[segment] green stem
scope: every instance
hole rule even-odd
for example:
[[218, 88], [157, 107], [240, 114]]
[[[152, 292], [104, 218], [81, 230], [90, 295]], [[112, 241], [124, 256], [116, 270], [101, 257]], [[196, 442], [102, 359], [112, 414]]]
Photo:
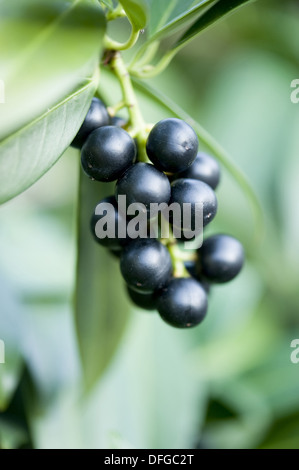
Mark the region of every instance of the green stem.
[[184, 262], [181, 257], [181, 251], [176, 242], [175, 244], [169, 243], [167, 246], [171, 259], [173, 267], [173, 273], [174, 277], [180, 278], [183, 277], [190, 277], [190, 276], [184, 264]]
[[140, 54], [141, 48], [137, 53], [130, 63], [129, 70], [137, 70], [141, 67], [147, 64], [153, 60], [159, 46], [159, 43], [160, 42], [156, 41], [149, 45], [147, 49]]
[[[174, 277], [189, 277], [189, 274], [184, 265], [184, 261], [194, 259], [194, 252], [186, 255], [179, 247], [177, 241], [173, 235], [172, 229], [168, 221], [162, 216], [161, 219], [161, 228], [162, 234], [166, 231], [168, 238], [162, 238], [161, 241], [167, 248], [169, 252], [171, 259], [173, 267]], [[164, 230], [164, 226], [167, 229], [167, 230]]]
[[134, 46], [137, 41], [139, 37], [140, 31], [135, 29], [132, 25], [132, 27], [131, 34], [129, 38], [125, 43], [121, 43], [117, 41], [112, 40], [108, 35], [105, 36], [104, 41], [104, 46], [105, 48], [110, 50], [117, 51], [126, 50]]
[[124, 101], [120, 101], [120, 102], [113, 106], [109, 106], [107, 109], [110, 116], [113, 117], [122, 109], [127, 106], [127, 103]]
[[120, 53], [115, 53], [110, 63], [111, 70], [114, 72], [121, 86], [123, 96], [123, 100], [126, 104], [130, 119], [131, 129], [130, 134], [137, 139], [138, 145], [138, 156], [140, 161], [148, 161], [145, 150], [145, 143], [147, 138], [146, 125], [142, 116], [129, 73], [123, 60]]
[[125, 17], [126, 15], [125, 11], [123, 9], [121, 4], [119, 4], [115, 9], [107, 13], [106, 17], [108, 21], [112, 21], [118, 18]]
[[147, 65], [141, 68], [132, 68], [130, 71], [133, 76], [144, 79], [147, 78], [152, 78], [162, 73], [167, 67], [177, 52], [172, 50], [170, 51], [164, 55], [158, 64], [154, 66], [152, 65]]

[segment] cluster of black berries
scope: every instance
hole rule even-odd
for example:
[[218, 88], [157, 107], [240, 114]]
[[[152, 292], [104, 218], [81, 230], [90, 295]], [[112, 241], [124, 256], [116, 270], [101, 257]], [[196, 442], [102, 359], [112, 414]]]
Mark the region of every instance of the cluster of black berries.
[[[178, 277], [174, 269], [176, 264], [171, 255], [171, 244], [176, 243], [179, 247], [181, 242], [189, 239], [188, 232], [194, 230], [193, 223], [198, 202], [202, 209], [202, 227], [206, 226], [215, 217], [217, 210], [217, 199], [214, 191], [219, 183], [220, 175], [219, 165], [211, 156], [198, 152], [198, 139], [193, 129], [184, 121], [171, 118], [160, 121], [151, 129], [146, 142], [146, 153], [152, 164], [138, 161], [137, 148], [134, 140], [121, 126], [125, 125], [121, 118], [110, 119], [105, 105], [95, 97], [87, 116], [72, 145], [81, 149], [81, 161], [84, 172], [92, 179], [104, 182], [117, 180], [115, 194], [100, 202], [92, 217], [91, 228], [97, 242], [106, 247], [115, 255], [120, 258], [120, 268], [127, 285], [128, 293], [133, 303], [146, 310], [157, 309], [161, 317], [171, 325], [182, 328], [195, 326], [203, 320], [207, 311], [207, 297], [211, 283], [223, 283], [232, 280], [241, 270], [244, 260], [244, 253], [241, 243], [231, 236], [222, 234], [210, 236], [196, 252], [193, 260], [185, 263], [185, 268], [190, 277]], [[184, 226], [184, 220], [180, 220], [180, 238], [169, 242], [159, 239], [159, 232], [149, 235], [147, 230], [151, 220], [151, 207], [152, 203], [170, 205], [176, 202], [182, 210], [187, 202], [190, 208], [191, 224]], [[139, 234], [143, 231], [139, 228], [138, 235], [133, 239], [128, 230], [130, 221], [138, 210], [145, 213], [146, 219], [145, 236]], [[124, 212], [118, 205], [119, 196], [125, 196]], [[112, 235], [99, 231], [99, 227], [110, 226]], [[169, 222], [174, 230], [176, 221], [170, 217]], [[99, 210], [100, 206], [106, 210]]]

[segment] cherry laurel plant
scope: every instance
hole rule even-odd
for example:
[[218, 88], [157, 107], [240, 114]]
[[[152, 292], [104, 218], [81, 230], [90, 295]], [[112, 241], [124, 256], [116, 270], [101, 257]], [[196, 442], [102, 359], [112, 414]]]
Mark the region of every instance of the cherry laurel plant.
[[[104, 102], [100, 84], [98, 96], [94, 97], [82, 124], [72, 143], [73, 147], [80, 149], [82, 169], [93, 185], [115, 182], [114, 193], [99, 201], [95, 207], [90, 207], [91, 220], [90, 227], [95, 242], [109, 250], [112, 256], [119, 258], [120, 269], [126, 285], [127, 294], [133, 303], [144, 310], [157, 310], [163, 320], [174, 327], [189, 328], [197, 325], [206, 317], [210, 285], [229, 282], [239, 274], [244, 262], [244, 251], [241, 243], [230, 234], [223, 233], [205, 237], [204, 229], [216, 216], [218, 204], [215, 192], [220, 181], [220, 160], [242, 184], [242, 176], [230, 164], [221, 148], [195, 123], [184, 114], [175, 111], [169, 106], [170, 116], [154, 124], [149, 123], [141, 110], [135, 90], [143, 87], [151, 93], [150, 88], [141, 80], [155, 76], [164, 71], [178, 50], [208, 25], [245, 2], [239, 1], [202, 2], [188, 13], [193, 23], [187, 30], [183, 21], [182, 36], [169, 51], [162, 53], [159, 40], [159, 31], [139, 46], [139, 35], [147, 28], [149, 4], [145, 2], [109, 1], [100, 1], [108, 23], [126, 17], [131, 29], [129, 38], [124, 44], [111, 39], [106, 33], [101, 64], [102, 69], [107, 69], [117, 80], [122, 96], [120, 102]], [[128, 64], [124, 61], [124, 50], [137, 50]], [[170, 22], [166, 26], [172, 31]]]
[[[153, 436], [155, 446], [163, 432], [140, 431], [139, 418], [161, 427], [169, 443], [175, 435], [181, 438], [188, 408], [192, 423], [198, 395], [188, 392], [198, 386], [198, 373], [192, 378], [186, 367], [187, 356], [178, 364], [179, 355], [173, 355], [172, 340], [184, 341], [183, 335], [168, 327], [191, 329], [204, 320], [214, 286], [233, 281], [241, 270], [246, 258], [242, 244], [224, 224], [219, 233], [213, 232], [213, 222], [221, 202], [217, 188], [226, 181], [221, 176], [226, 171], [238, 183], [252, 211], [252, 225], [260, 236], [263, 218], [259, 203], [246, 178], [215, 139], [183, 109], [149, 80], [164, 72], [178, 52], [206, 29], [253, 0], [0, 0], [0, 205], [7, 202], [34, 184], [67, 152], [58, 181], [50, 178], [28, 197], [30, 205], [20, 203], [22, 218], [9, 207], [14, 236], [10, 235], [10, 226], [3, 225], [4, 240], [11, 239], [10, 250], [4, 250], [4, 271], [8, 269], [8, 285], [0, 272], [2, 282], [0, 347], [5, 364], [0, 365], [0, 446], [44, 445], [45, 435], [59, 446], [77, 445], [77, 436], [86, 444], [89, 435], [101, 440], [105, 427], [110, 437], [118, 426], [114, 416], [132, 423], [140, 436]], [[89, 392], [107, 369], [118, 348], [120, 364], [114, 364], [109, 387], [98, 389], [101, 404], [100, 420], [89, 394], [83, 404], [83, 392]], [[155, 313], [138, 317], [135, 349], [131, 346], [133, 336], [128, 329], [128, 349], [120, 347], [133, 306]], [[77, 192], [76, 215], [76, 246], [72, 246], [71, 231], [55, 230], [67, 221], [75, 204], [71, 198], [63, 199], [65, 189]], [[68, 276], [70, 245], [76, 257], [73, 296], [69, 295], [72, 276]], [[181, 381], [187, 394], [177, 393], [177, 401], [168, 400], [178, 376], [186, 369]], [[43, 196], [34, 205], [27, 232], [25, 219], [37, 194]], [[165, 390], [156, 401], [149, 384], [158, 384], [161, 392], [167, 382]], [[130, 394], [131, 380], [130, 373], [135, 367], [137, 388]], [[75, 414], [66, 428], [65, 421], [72, 409]], [[94, 416], [93, 425], [87, 426], [86, 416]], [[50, 206], [44, 207], [44, 195], [49, 196]], [[132, 409], [137, 413], [133, 420], [127, 418]], [[168, 384], [168, 370], [170, 366], [173, 377]], [[157, 418], [165, 413], [163, 427]], [[112, 387], [111, 406], [106, 403]], [[48, 234], [48, 221], [55, 224]], [[126, 413], [116, 413], [121, 407], [126, 408]], [[206, 333], [199, 327], [194, 334]], [[199, 70], [204, 62], [198, 57]], [[156, 355], [150, 358], [149, 348]], [[123, 391], [125, 375], [128, 379]]]

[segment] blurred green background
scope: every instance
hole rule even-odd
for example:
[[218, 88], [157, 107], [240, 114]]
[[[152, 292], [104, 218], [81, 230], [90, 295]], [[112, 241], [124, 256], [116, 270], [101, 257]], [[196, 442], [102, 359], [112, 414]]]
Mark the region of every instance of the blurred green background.
[[[169, 96], [207, 129], [229, 152], [251, 182], [263, 207], [266, 230], [262, 243], [257, 244], [253, 234], [253, 218], [242, 191], [225, 171], [218, 191], [219, 213], [209, 229], [209, 233], [228, 232], [239, 238], [245, 245], [247, 256], [246, 266], [239, 278], [228, 285], [212, 288], [208, 316], [202, 325], [191, 331], [175, 330], [163, 323], [156, 314], [147, 314], [132, 308], [127, 327], [112, 359], [88, 394], [83, 391], [81, 364], [71, 307], [73, 298], [76, 258], [76, 218], [79, 171], [79, 157], [76, 151], [69, 149], [54, 168], [29, 190], [0, 208], [0, 338], [5, 341], [6, 360], [0, 369], [0, 447], [77, 448], [299, 448], [299, 365], [291, 362], [291, 341], [299, 336], [299, 222], [298, 211], [299, 189], [299, 105], [291, 102], [291, 81], [299, 77], [299, 9], [297, 1], [260, 0], [211, 28], [185, 48], [161, 76], [150, 81]], [[104, 308], [120, 308], [119, 315], [128, 308], [116, 261], [101, 251], [98, 269], [112, 300]], [[166, 117], [165, 110], [141, 97], [144, 115], [150, 123]], [[102, 362], [100, 341], [105, 344], [105, 332], [100, 338], [92, 337], [88, 360], [92, 369]], [[99, 88], [103, 96], [109, 95], [109, 81], [104, 74]], [[92, 273], [86, 262], [81, 275], [88, 280]], [[111, 193], [111, 188], [94, 187], [95, 194]]]

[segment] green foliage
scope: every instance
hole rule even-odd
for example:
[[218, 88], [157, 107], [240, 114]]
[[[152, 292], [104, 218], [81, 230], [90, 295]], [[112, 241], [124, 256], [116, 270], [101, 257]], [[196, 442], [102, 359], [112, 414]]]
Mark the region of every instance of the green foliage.
[[[171, 115], [190, 121], [198, 133], [201, 148], [218, 156], [224, 169], [219, 195], [219, 215], [213, 229], [236, 234], [246, 244], [247, 262], [243, 274], [223, 290], [212, 292], [208, 317], [200, 328], [186, 334], [163, 325], [155, 314], [145, 314], [129, 306], [116, 261], [91, 239], [89, 221], [93, 208], [100, 199], [113, 192], [112, 185], [102, 186], [77, 173], [79, 152], [68, 151], [53, 170], [25, 194], [1, 209], [0, 253], [1, 279], [0, 339], [5, 340], [6, 364], [0, 364], [0, 448], [15, 448], [29, 443], [32, 436], [34, 447], [187, 448], [193, 447], [246, 448], [298, 448], [298, 366], [290, 362], [289, 341], [298, 336], [298, 221], [296, 216], [298, 196], [298, 110], [289, 100], [289, 84], [298, 71], [298, 55], [293, 38], [297, 31], [294, 10], [282, 12], [279, 2], [268, 5], [260, 3], [228, 20], [224, 28], [218, 21], [249, 0], [195, 0], [121, 0], [121, 4], [135, 30], [147, 27], [145, 41], [135, 53], [134, 71], [153, 71], [150, 64], [156, 55], [171, 59], [178, 50], [195, 39], [195, 47], [189, 46], [163, 74], [150, 84], [134, 78], [133, 85], [144, 117], [149, 123]], [[106, 21], [96, 0], [53, 1], [11, 0], [0, 4], [0, 77], [6, 84], [6, 104], [0, 104], [0, 203], [23, 191], [50, 168], [69, 145], [82, 122], [95, 90], [112, 106], [122, 99], [117, 79], [103, 63], [98, 72]], [[255, 187], [266, 215], [266, 239], [258, 246], [253, 239], [246, 198], [252, 203], [261, 233], [260, 206], [247, 180]], [[30, 389], [18, 388], [25, 366], [32, 382]], [[118, 5], [114, 0], [100, 1], [110, 12]], [[78, 214], [76, 243], [71, 221], [76, 210]], [[22, 396], [22, 410], [14, 405], [17, 388]], [[209, 129], [229, 150], [231, 157], [204, 128]], [[196, 40], [197, 36], [216, 21], [218, 26]], [[71, 270], [77, 264], [75, 285]], [[75, 198], [77, 184], [80, 188], [76, 205]]]
[[69, 145], [80, 126], [83, 118], [86, 114], [95, 91], [97, 83], [97, 77], [90, 79], [73, 93], [56, 105], [37, 118], [21, 128], [2, 141], [0, 145], [0, 171], [3, 176], [3, 180], [0, 190], [0, 203], [4, 202], [25, 190], [51, 168], [51, 167], [63, 153]]
[[119, 342], [127, 322], [130, 307], [124, 289], [114, 287], [121, 284], [120, 274], [117, 261], [102, 248], [95, 243], [91, 236], [90, 223], [92, 213], [98, 202], [109, 194], [113, 192], [113, 188], [97, 184], [92, 184], [88, 178], [82, 174], [81, 179], [78, 205], [79, 209], [79, 217], [77, 275], [77, 279], [75, 307], [75, 315], [81, 354], [83, 372], [88, 389], [95, 384], [109, 363], [114, 352]]
[[146, 0], [119, 0], [124, 9], [129, 19], [132, 24], [137, 30], [142, 29], [146, 26], [148, 15], [147, 5]]
[[13, 0], [0, 3], [0, 52], [1, 58], [0, 75], [5, 84], [5, 103], [0, 106], [0, 172], [2, 177], [0, 195], [0, 202], [4, 202], [27, 188], [48, 170], [55, 162], [68, 146], [83, 120], [97, 84], [96, 70], [105, 23], [101, 10], [93, 1], [71, 1], [61, 0], [36, 2], [36, 0]]
[[194, 2], [194, 0], [171, 0], [165, 4], [165, 1], [155, 0], [148, 0], [150, 5], [150, 21], [148, 33], [149, 41], [151, 42], [159, 39], [160, 40], [180, 30], [198, 17], [206, 7], [216, 0], [203, 0]]
[[236, 9], [246, 4], [251, 3], [256, 0], [218, 0], [211, 8], [204, 12], [186, 32], [175, 43], [174, 48], [180, 48], [185, 45], [205, 29], [210, 26], [214, 24], [225, 17], [229, 14], [233, 13]]
[[[169, 37], [170, 36], [174, 37], [174, 41], [168, 43], [161, 61], [161, 69], [165, 68], [177, 52], [203, 31], [237, 9], [244, 4], [251, 3], [256, 0], [203, 0], [194, 2], [189, 0], [180, 1], [174, 0], [169, 1], [166, 7], [164, 2], [156, 0], [148, 0], [150, 7], [150, 20], [147, 40], [137, 53], [133, 62], [139, 61], [146, 53], [147, 49], [157, 42]], [[156, 70], [160, 73], [160, 63]], [[176, 38], [175, 34], [179, 35]]]

